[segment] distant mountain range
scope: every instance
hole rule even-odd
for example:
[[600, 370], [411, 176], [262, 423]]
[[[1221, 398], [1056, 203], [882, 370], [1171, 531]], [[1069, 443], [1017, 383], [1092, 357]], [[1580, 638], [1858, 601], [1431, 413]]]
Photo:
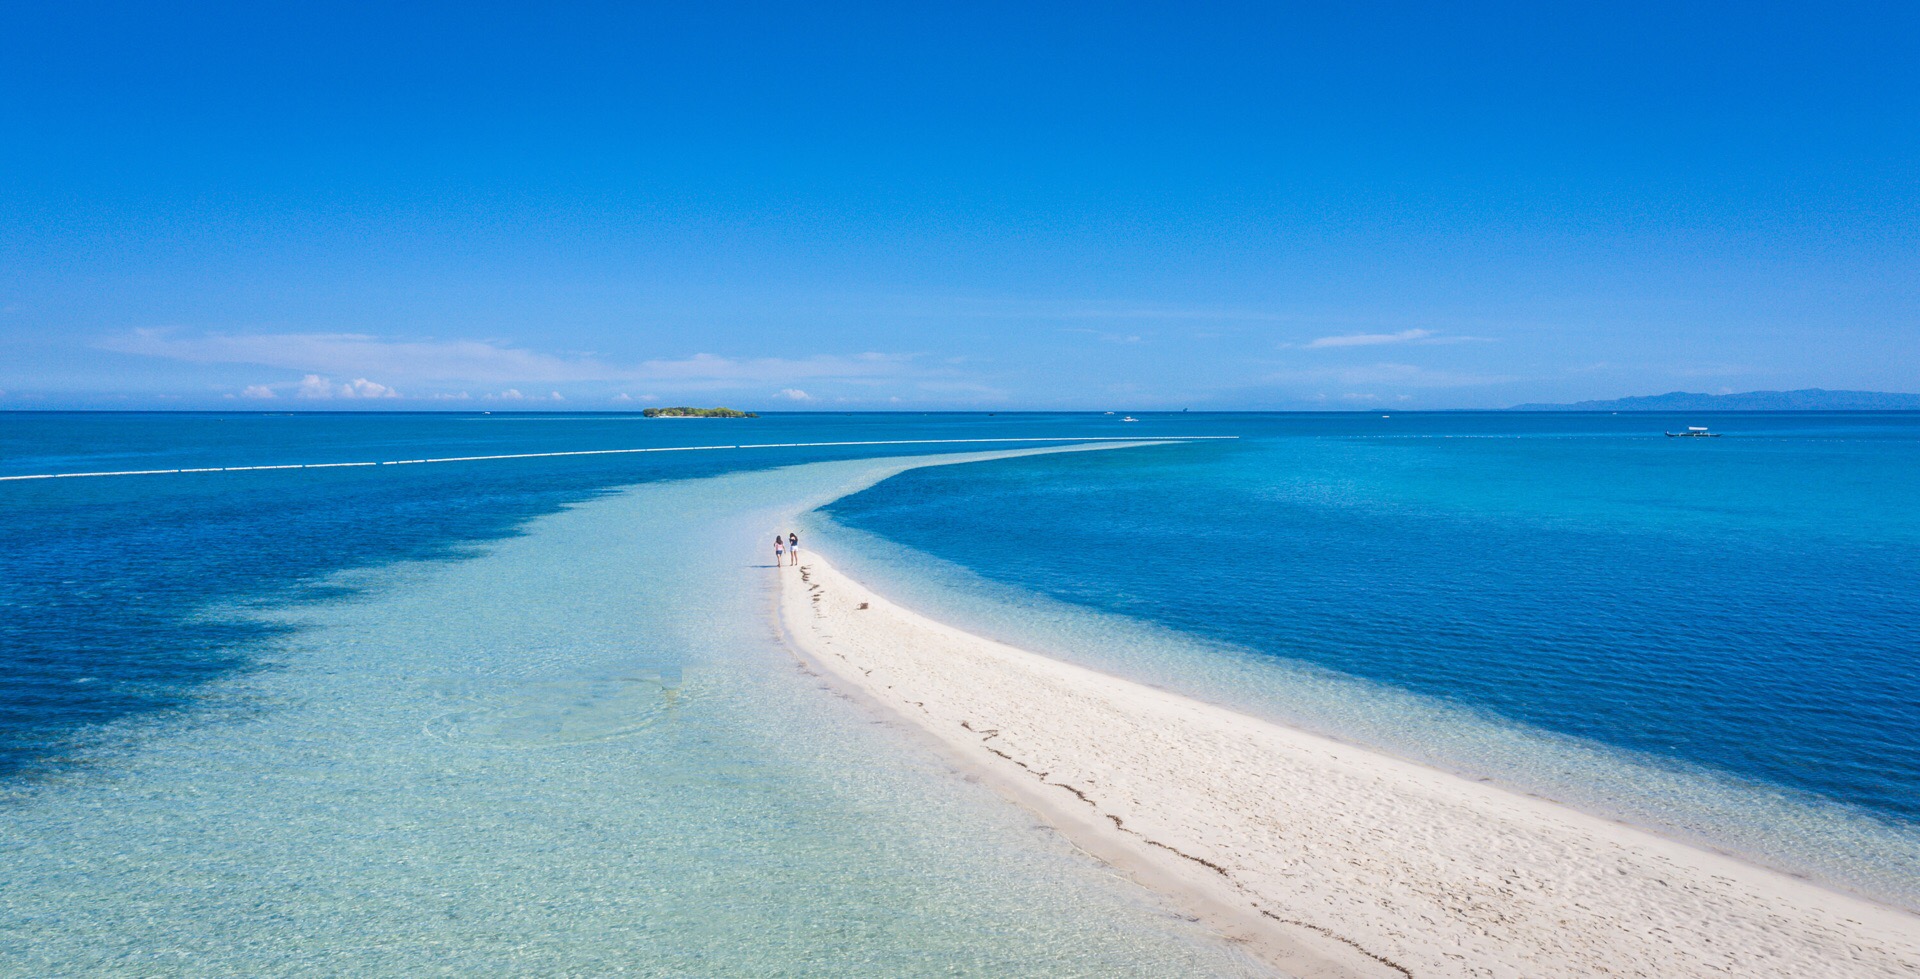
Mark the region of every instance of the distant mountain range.
[[1855, 391], [1832, 391], [1815, 388], [1791, 391], [1759, 391], [1717, 395], [1676, 391], [1665, 394], [1562, 404], [1521, 404], [1508, 410], [1521, 411], [1719, 411], [1920, 410], [1920, 394]]

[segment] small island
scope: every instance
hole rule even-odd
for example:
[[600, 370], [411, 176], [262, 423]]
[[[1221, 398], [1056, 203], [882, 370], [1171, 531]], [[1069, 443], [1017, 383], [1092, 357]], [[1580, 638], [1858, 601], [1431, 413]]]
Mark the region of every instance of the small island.
[[649, 418], [757, 418], [757, 413], [741, 411], [725, 407], [704, 408], [677, 406], [675, 407], [650, 407], [643, 410], [643, 416]]

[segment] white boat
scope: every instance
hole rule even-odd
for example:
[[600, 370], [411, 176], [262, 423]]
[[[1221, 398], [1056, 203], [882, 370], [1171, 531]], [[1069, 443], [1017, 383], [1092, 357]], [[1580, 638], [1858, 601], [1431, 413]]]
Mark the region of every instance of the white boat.
[[1126, 416], [1121, 419], [1122, 422], [1136, 422], [1140, 420], [1131, 416]]
[[1669, 438], [1678, 437], [1695, 437], [1699, 438], [1714, 437], [1720, 437], [1715, 433], [1711, 433], [1707, 427], [1695, 426], [1689, 426], [1685, 432], [1667, 432], [1663, 433]]

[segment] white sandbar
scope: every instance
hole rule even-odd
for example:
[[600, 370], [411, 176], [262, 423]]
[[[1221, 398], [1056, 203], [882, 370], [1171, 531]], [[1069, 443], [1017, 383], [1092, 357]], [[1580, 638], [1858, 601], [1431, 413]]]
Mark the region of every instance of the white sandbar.
[[781, 617], [801, 656], [853, 691], [935, 735], [966, 768], [1046, 819], [1082, 847], [1173, 899], [1295, 976], [1789, 976], [1920, 977], [1920, 918], [1554, 804], [1330, 740], [968, 634], [893, 605], [808, 552], [799, 568], [782, 568]]

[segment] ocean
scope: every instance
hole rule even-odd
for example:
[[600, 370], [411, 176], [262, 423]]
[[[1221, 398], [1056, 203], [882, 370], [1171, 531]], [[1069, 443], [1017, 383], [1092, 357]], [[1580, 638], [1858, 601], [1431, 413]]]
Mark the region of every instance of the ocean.
[[[915, 470], [831, 505], [826, 513], [858, 543], [842, 560], [893, 587], [901, 600], [975, 631], [1689, 838], [1912, 907], [1920, 900], [1920, 414], [1682, 415], [1496, 413], [1142, 416], [1140, 434], [1233, 433], [1239, 440]], [[1692, 423], [1725, 434], [1713, 439], [1664, 437]]]
[[[545, 971], [784, 975], [1243, 975], [1259, 970], [901, 736], [824, 692], [778, 644], [759, 539], [790, 526], [886, 594], [970, 629], [1387, 751], [1605, 812], [1911, 906], [1920, 840], [1920, 415], [1153, 414], [777, 415], [742, 421], [650, 421], [609, 414], [0, 414], [0, 475], [526, 456], [443, 463], [0, 481], [0, 842], [10, 873], [0, 897], [0, 974], [504, 974]], [[1020, 438], [1237, 436], [1234, 440], [916, 468], [868, 486], [898, 456], [1030, 446]], [[1724, 439], [1664, 439], [1684, 424], [1711, 424]]]

